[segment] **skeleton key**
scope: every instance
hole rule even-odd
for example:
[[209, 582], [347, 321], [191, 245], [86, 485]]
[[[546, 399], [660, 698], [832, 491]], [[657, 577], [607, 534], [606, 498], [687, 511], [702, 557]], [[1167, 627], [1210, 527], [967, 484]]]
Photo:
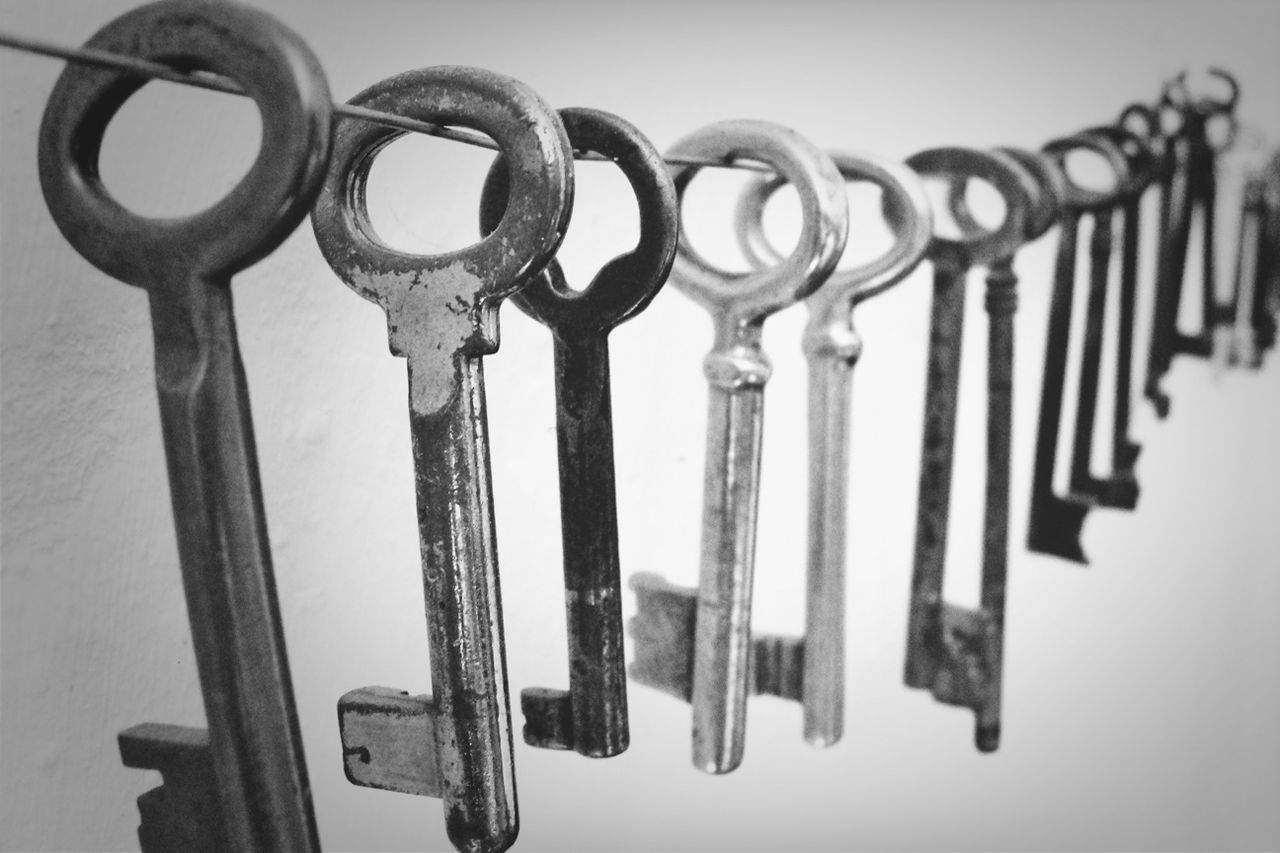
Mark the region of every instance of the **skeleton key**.
[[[940, 148], [919, 152], [905, 163], [920, 174], [952, 180], [980, 178], [990, 183], [1005, 200], [1005, 219], [997, 230], [954, 240], [933, 236], [927, 254], [934, 267], [934, 288], [915, 551], [904, 679], [908, 686], [930, 690], [938, 701], [973, 709], [976, 716], [975, 742], [982, 752], [993, 751], [998, 745], [1007, 541], [1013, 345], [1012, 315], [1016, 307], [1016, 279], [1010, 266], [996, 266], [996, 260], [1011, 258], [1032, 229], [1032, 211], [1042, 195], [1034, 176], [1004, 154], [956, 148]], [[952, 605], [942, 599], [964, 312], [964, 278], [971, 267], [978, 264], [990, 266], [985, 306], [989, 314], [987, 477], [981, 605], [975, 610]]]
[[[1127, 227], [1144, 187], [1141, 176], [1132, 170], [1145, 167], [1136, 137], [1117, 127], [1094, 127], [1082, 132], [1100, 142], [1117, 180], [1114, 207], [1095, 207], [1093, 232], [1090, 244], [1090, 278], [1070, 476], [1070, 491], [1105, 507], [1134, 509], [1139, 489], [1133, 471], [1139, 449], [1127, 439], [1130, 384], [1127, 373], [1131, 367], [1131, 345], [1136, 294], [1136, 233]], [[1113, 419], [1113, 474], [1106, 478], [1095, 477], [1091, 471], [1106, 305], [1114, 240], [1114, 216], [1118, 212], [1128, 239], [1122, 241], [1120, 310], [1117, 355], [1116, 407]]]
[[[932, 236], [932, 212], [921, 181], [910, 169], [887, 160], [844, 152], [828, 152], [846, 181], [871, 182], [882, 189], [885, 207], [896, 235], [894, 244], [882, 257], [858, 267], [834, 272], [825, 284], [804, 301], [810, 313], [802, 345], [809, 367], [809, 469], [806, 628], [803, 638], [764, 635], [753, 639], [755, 690], [801, 701], [804, 711], [804, 737], [808, 743], [823, 746], [834, 744], [842, 736], [844, 711], [844, 622], [849, 418], [851, 375], [863, 347], [852, 322], [854, 306], [900, 282], [919, 264]], [[781, 263], [783, 256], [764, 236], [763, 213], [768, 200], [783, 182], [775, 176], [760, 178], [747, 185], [739, 199], [735, 218], [740, 248], [756, 269]]]
[[[1126, 159], [1118, 149], [1100, 137], [1083, 133], [1051, 142], [1043, 150], [1061, 162], [1072, 150], [1089, 149], [1102, 156], [1116, 175], [1116, 186], [1109, 192], [1090, 191], [1067, 178], [1060, 229], [1060, 239], [1046, 341], [1044, 369], [1029, 522], [1028, 547], [1031, 551], [1055, 555], [1075, 562], [1088, 563], [1079, 540], [1084, 520], [1096, 500], [1073, 490], [1063, 497], [1053, 491], [1075, 281], [1078, 230], [1081, 217], [1088, 212], [1095, 218], [1091, 243], [1091, 314], [1096, 315], [1087, 326], [1080, 382], [1079, 409], [1096, 403], [1097, 369], [1089, 366], [1097, 358], [1092, 352], [1100, 345], [1101, 315], [1109, 263], [1110, 243], [1112, 238], [1110, 210], [1119, 203], [1121, 189], [1127, 177]], [[1091, 449], [1091, 428], [1082, 448], [1079, 423], [1092, 423], [1092, 414], [1078, 412], [1072, 471], [1078, 481], [1080, 459], [1088, 460]]]
[[[1274, 339], [1274, 320], [1265, 309], [1265, 289], [1262, 285], [1266, 264], [1265, 235], [1267, 212], [1264, 197], [1266, 190], [1265, 181], [1259, 173], [1247, 176], [1243, 193], [1232, 299], [1227, 310], [1234, 320], [1227, 363], [1234, 365], [1244, 362], [1255, 369], [1261, 366], [1262, 356], [1269, 337]], [[1242, 326], [1238, 313], [1244, 305], [1248, 306], [1248, 331]]]
[[560, 121], [535, 92], [512, 78], [479, 69], [445, 66], [407, 72], [379, 82], [353, 98], [351, 103], [425, 121], [475, 129], [492, 137], [513, 167], [507, 213], [491, 234], [468, 248], [432, 256], [409, 255], [388, 248], [374, 236], [365, 207], [365, 187], [374, 155], [403, 132], [367, 123], [344, 123], [335, 135], [333, 165], [313, 213], [313, 225], [322, 253], [345, 284], [386, 311], [391, 352], [408, 360], [410, 422], [416, 473], [418, 521], [430, 651], [432, 695], [412, 697], [388, 688], [367, 688], [346, 693], [338, 702], [346, 771], [353, 784], [444, 798], [448, 836], [460, 851], [501, 851], [513, 844], [518, 828], [490, 475], [482, 358], [498, 348], [497, 311], [501, 300], [532, 280], [554, 254], [566, 228], [572, 201], [572, 151]]
[[[676, 191], [661, 155], [637, 129], [617, 116], [598, 110], [570, 108], [559, 112], [574, 149], [598, 152], [616, 162], [631, 183], [640, 211], [640, 238], [634, 250], [609, 262], [580, 293], [568, 287], [558, 262], [552, 260], [533, 284], [511, 297], [519, 308], [551, 329], [554, 341], [561, 518], [570, 663], [570, 691], [531, 687], [521, 692], [525, 742], [537, 747], [574, 750], [588, 757], [609, 757], [623, 752], [629, 744], [625, 662], [622, 623], [608, 344], [610, 330], [645, 309], [666, 280], [674, 259], [679, 233]], [[504, 160], [498, 159], [489, 173], [481, 202], [481, 231], [489, 234], [504, 213], [508, 184]]]
[[1273, 157], [1264, 172], [1261, 204], [1258, 212], [1257, 245], [1251, 313], [1251, 325], [1253, 329], [1258, 363], [1260, 367], [1262, 355], [1275, 346], [1277, 334], [1276, 314], [1280, 309], [1280, 150]]
[[230, 278], [274, 250], [303, 219], [323, 179], [330, 143], [330, 99], [320, 64], [297, 35], [266, 14], [238, 4], [172, 0], [140, 7], [107, 24], [87, 44], [87, 48], [157, 59], [220, 73], [238, 81], [259, 106], [263, 144], [250, 171], [223, 200], [199, 214], [173, 219], [143, 218], [124, 208], [107, 191], [98, 175], [98, 158], [106, 127], [119, 108], [146, 82], [145, 77], [69, 64], [50, 95], [39, 134], [39, 174], [48, 209], [68, 242], [99, 270], [148, 293], [154, 340], [157, 391], [183, 583], [209, 731], [154, 725], [135, 727], [120, 736], [126, 765], [167, 771], [163, 785], [138, 799], [143, 816], [138, 836], [144, 849], [316, 850], [319, 846], [276, 596], [245, 377], [235, 332]]
[[[676, 588], [651, 573], [634, 576], [630, 584], [637, 594], [637, 614], [631, 624], [636, 647], [631, 677], [693, 703], [693, 764], [705, 772], [722, 773], [735, 769], [741, 761], [745, 735], [746, 701], [751, 689], [753, 660], [750, 623], [763, 410], [763, 390], [772, 369], [759, 340], [767, 316], [809, 295], [825, 281], [835, 267], [847, 239], [848, 213], [845, 185], [831, 159], [794, 132], [766, 122], [738, 120], [712, 124], [684, 138], [668, 151], [668, 156], [762, 161], [796, 187], [802, 209], [802, 227], [796, 250], [778, 267], [741, 274], [727, 273], [712, 266], [681, 238], [672, 279], [674, 285], [713, 314], [715, 342], [703, 365], [710, 386], [699, 590]], [[682, 195], [698, 168], [680, 166], [673, 175], [677, 192]]]

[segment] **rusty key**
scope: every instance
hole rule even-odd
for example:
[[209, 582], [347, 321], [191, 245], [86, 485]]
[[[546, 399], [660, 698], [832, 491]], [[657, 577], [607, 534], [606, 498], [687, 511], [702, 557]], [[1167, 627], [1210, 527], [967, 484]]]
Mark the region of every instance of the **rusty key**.
[[[951, 182], [979, 178], [991, 184], [1004, 199], [1005, 215], [999, 228], [979, 235], [966, 232], [958, 241], [933, 235], [927, 256], [934, 268], [934, 290], [928, 364], [921, 471], [904, 680], [909, 687], [929, 689], [939, 702], [971, 708], [976, 714], [975, 742], [982, 752], [997, 749], [1000, 730], [1000, 697], [1007, 553], [1008, 503], [1012, 404], [1013, 318], [1017, 297], [1011, 259], [1036, 224], [1031, 212], [1041, 206], [1041, 189], [1034, 176], [1006, 154], [958, 148], [940, 148], [919, 152], [905, 162], [923, 176], [936, 176]], [[987, 465], [981, 605], [977, 610], [952, 605], [943, 599], [943, 588], [961, 358], [966, 274], [975, 265], [988, 265], [986, 307], [989, 315]]]
[[[1079, 540], [1085, 518], [1097, 499], [1071, 490], [1063, 497], [1054, 493], [1053, 484], [1064, 392], [1066, 365], [1075, 283], [1079, 225], [1084, 214], [1092, 214], [1094, 222], [1091, 243], [1091, 312], [1097, 315], [1086, 328], [1078, 408], [1096, 404], [1097, 386], [1096, 355], [1090, 355], [1100, 345], [1101, 321], [1112, 239], [1111, 210], [1120, 203], [1122, 187], [1127, 177], [1127, 163], [1120, 150], [1099, 136], [1083, 133], [1050, 142], [1043, 150], [1061, 162], [1074, 150], [1091, 150], [1104, 158], [1115, 175], [1115, 186], [1109, 191], [1094, 191], [1079, 185], [1063, 170], [1067, 178], [1060, 228], [1059, 244], [1049, 316], [1029, 522], [1028, 547], [1031, 551], [1054, 555], [1080, 563], [1088, 563]], [[1083, 418], [1092, 424], [1092, 415], [1081, 416], [1078, 410], [1073, 472], [1078, 476], [1080, 459], [1088, 460], [1091, 449], [1091, 428], [1082, 448], [1078, 424]]]
[[[879, 258], [859, 266], [834, 272], [825, 284], [804, 300], [810, 314], [801, 344], [809, 367], [809, 461], [807, 576], [805, 631], [803, 637], [766, 635], [753, 638], [755, 691], [800, 701], [804, 711], [804, 738], [813, 745], [832, 745], [842, 737], [844, 699], [845, 593], [849, 412], [853, 370], [863, 348], [853, 322], [853, 310], [861, 302], [883, 292], [910, 274], [921, 260], [932, 236], [932, 212], [922, 183], [911, 170], [890, 160], [846, 152], [828, 152], [846, 181], [873, 183], [881, 189], [886, 215], [895, 233], [895, 244]], [[744, 187], [735, 214], [737, 237], [744, 254], [757, 269], [781, 263], [783, 256], [764, 235], [763, 214], [768, 200], [783, 183], [778, 177], [760, 177]]]
[[236, 338], [230, 278], [272, 252], [303, 219], [322, 182], [330, 146], [330, 103], [327, 84], [316, 59], [297, 35], [263, 12], [236, 4], [173, 0], [140, 7], [107, 24], [85, 45], [89, 48], [159, 59], [222, 74], [239, 82], [260, 108], [263, 144], [250, 171], [224, 199], [198, 215], [170, 219], [143, 218], [122, 207], [105, 189], [97, 169], [104, 132], [116, 112], [146, 81], [143, 77], [71, 65], [63, 71], [49, 99], [40, 129], [39, 174], [48, 209], [67, 241], [99, 270], [148, 292], [153, 330], [157, 389], [180, 564], [209, 731], [153, 724], [131, 728], [119, 737], [126, 765], [165, 771], [164, 785], [138, 799], [143, 818], [138, 834], [143, 850], [316, 850], [319, 846], [278, 608], [244, 371]]
[[[552, 330], [554, 345], [562, 538], [571, 689], [527, 688], [521, 691], [525, 742], [537, 747], [572, 750], [589, 757], [613, 757], [628, 748], [629, 736], [621, 598], [609, 361], [607, 336], [614, 327], [641, 312], [656, 295], [670, 273], [680, 232], [675, 187], [660, 154], [635, 127], [609, 112], [570, 107], [559, 112], [574, 149], [604, 154], [616, 163], [631, 183], [639, 207], [640, 237], [635, 249], [606, 263], [582, 292], [569, 287], [558, 262], [553, 260], [533, 283], [511, 297], [517, 307]], [[498, 159], [490, 171], [481, 201], [481, 231], [488, 234], [504, 215], [508, 185], [504, 159]]]
[[374, 235], [365, 206], [365, 188], [374, 156], [403, 132], [367, 123], [346, 123], [335, 134], [333, 164], [312, 216], [320, 251], [346, 285], [387, 312], [390, 351], [407, 360], [419, 532], [430, 654], [432, 695], [415, 697], [389, 688], [366, 688], [343, 695], [338, 708], [346, 772], [351, 783], [444, 799], [448, 837], [460, 851], [502, 851], [514, 843], [518, 824], [490, 474], [482, 358], [498, 348], [497, 313], [500, 301], [531, 281], [552, 257], [566, 229], [572, 202], [572, 152], [561, 121], [533, 90], [509, 77], [474, 68], [443, 66], [406, 72], [381, 81], [358, 94], [350, 103], [425, 121], [474, 129], [493, 137], [511, 167], [511, 189], [506, 213], [491, 234], [469, 248], [430, 256], [409, 255], [387, 247]]
[[[801, 233], [795, 251], [779, 266], [736, 275], [713, 267], [681, 237], [672, 278], [673, 285], [711, 312], [715, 334], [713, 348], [704, 361], [709, 397], [699, 589], [676, 588], [654, 574], [634, 575], [630, 583], [637, 595], [637, 613], [630, 625], [636, 645], [631, 677], [693, 703], [693, 765], [706, 772], [723, 773], [735, 769], [741, 761], [745, 736], [746, 702], [751, 689], [753, 660], [750, 623], [763, 413], [763, 390], [772, 369], [759, 341], [766, 317], [809, 295], [829, 277], [848, 239], [848, 208], [844, 183], [831, 159], [796, 133], [768, 122], [742, 120], [714, 123], [684, 138], [668, 151], [668, 156], [764, 161], [797, 189], [802, 211]], [[674, 176], [676, 191], [682, 195], [699, 167], [678, 167]]]

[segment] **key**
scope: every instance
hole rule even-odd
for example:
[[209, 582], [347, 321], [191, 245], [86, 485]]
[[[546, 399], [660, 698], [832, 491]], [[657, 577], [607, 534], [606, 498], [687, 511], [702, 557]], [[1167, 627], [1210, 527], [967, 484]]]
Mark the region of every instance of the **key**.
[[208, 732], [151, 724], [120, 735], [125, 765], [166, 771], [164, 784], [140, 798], [142, 849], [318, 850], [319, 845], [278, 607], [245, 377], [236, 336], [230, 285], [233, 276], [272, 252], [302, 220], [320, 187], [330, 147], [330, 104], [327, 84], [317, 60], [296, 34], [262, 12], [241, 5], [172, 0], [139, 7], [104, 26], [85, 46], [218, 72], [241, 83], [260, 108], [262, 147], [246, 176], [220, 202], [194, 216], [172, 219], [144, 218], [122, 207], [106, 190], [96, 170], [103, 136], [115, 112], [147, 81], [139, 76], [69, 64], [48, 100], [39, 135], [39, 173], [46, 203], [61, 232], [76, 250], [105, 274], [147, 291], [153, 331], [157, 393], [183, 583]]
[[[1260, 368], [1269, 315], [1265, 310], [1261, 275], [1267, 261], [1264, 256], [1266, 208], [1264, 201], [1265, 183], [1260, 174], [1252, 174], [1246, 178], [1242, 199], [1232, 297], [1225, 309], [1233, 319], [1227, 363], [1234, 366], [1243, 363], [1254, 369]], [[1238, 315], [1248, 305], [1246, 318]]]
[[[1108, 192], [1089, 190], [1067, 178], [1047, 336], [1028, 534], [1028, 550], [1088, 564], [1079, 539], [1085, 518], [1097, 500], [1077, 490], [1082, 459], [1086, 471], [1091, 454], [1093, 413], [1079, 411], [1096, 405], [1098, 352], [1112, 234], [1110, 212], [1120, 201], [1121, 189], [1128, 178], [1127, 165], [1120, 150], [1099, 137], [1083, 133], [1050, 142], [1043, 150], [1062, 163], [1070, 152], [1087, 148], [1102, 156], [1115, 175], [1115, 186]], [[1072, 463], [1073, 486], [1066, 496], [1058, 496], [1053, 490], [1075, 282], [1079, 221], [1087, 213], [1094, 219], [1091, 247], [1089, 319], [1086, 325], [1078, 399], [1077, 424]], [[1082, 436], [1081, 424], [1090, 425]]]
[[[646, 308], [668, 278], [680, 233], [675, 187], [659, 152], [636, 128], [615, 115], [599, 110], [568, 108], [559, 112], [573, 148], [601, 153], [617, 163], [631, 183], [640, 211], [640, 238], [635, 249], [608, 262], [582, 292], [571, 289], [554, 259], [534, 282], [511, 298], [522, 311], [551, 329], [554, 345], [561, 521], [570, 667], [570, 689], [530, 688], [521, 691], [525, 742], [534, 746], [575, 751], [589, 757], [609, 757], [623, 752], [629, 744], [608, 348], [608, 332]], [[508, 185], [504, 159], [498, 159], [489, 173], [481, 202], [481, 231], [488, 234], [503, 216]]]
[[[934, 266], [934, 293], [927, 376], [921, 471], [904, 679], [908, 687], [928, 689], [938, 701], [975, 710], [975, 738], [978, 749], [987, 753], [998, 747], [1008, 520], [1008, 501], [1012, 402], [1013, 314], [1016, 307], [1016, 280], [1010, 264], [996, 264], [1012, 257], [1033, 227], [1031, 211], [1040, 205], [1041, 191], [1033, 175], [1006, 154], [956, 148], [940, 148], [919, 152], [905, 162], [922, 176], [936, 176], [952, 181], [980, 178], [991, 184], [1005, 200], [1005, 218], [998, 229], [954, 240], [933, 235], [926, 256]], [[952, 605], [943, 600], [943, 590], [964, 313], [964, 278], [973, 265], [989, 266], [986, 305], [989, 316], [987, 471], [981, 606], [975, 610]]]
[[[806, 613], [804, 637], [763, 635], [753, 639], [755, 690], [799, 700], [803, 707], [805, 741], [817, 746], [830, 746], [842, 737], [844, 713], [845, 586], [849, 416], [852, 373], [863, 348], [853, 322], [853, 309], [861, 302], [883, 292], [910, 274], [921, 260], [932, 236], [932, 212], [920, 178], [899, 163], [866, 155], [835, 151], [828, 152], [846, 181], [866, 181], [880, 187], [895, 235], [895, 243], [883, 256], [860, 266], [835, 272], [824, 285], [805, 299], [809, 317], [801, 344], [809, 367], [809, 467]], [[762, 177], [744, 187], [734, 218], [740, 249], [756, 269], [779, 264], [784, 257], [765, 237], [763, 222], [764, 207], [783, 181], [775, 177]]]
[[[745, 737], [746, 703], [752, 680], [750, 616], [759, 479], [764, 386], [772, 369], [759, 341], [765, 318], [814, 292], [831, 274], [847, 240], [848, 210], [843, 180], [829, 157], [793, 131], [765, 122], [740, 120], [714, 123], [680, 140], [667, 156], [756, 160], [767, 164], [796, 188], [802, 209], [802, 226], [797, 248], [782, 265], [736, 275], [714, 268], [681, 238], [671, 283], [711, 313], [715, 331], [714, 344], [702, 367], [710, 385], [699, 590], [677, 589], [653, 574], [634, 575], [630, 583], [637, 595], [637, 613], [631, 623], [635, 655], [630, 675], [637, 681], [693, 703], [693, 765], [708, 773], [726, 773], [740, 765]], [[673, 173], [677, 193], [682, 195], [698, 168], [681, 166]]]
[[516, 80], [480, 69], [444, 66], [405, 72], [377, 83], [351, 99], [353, 104], [434, 123], [472, 128], [492, 137], [513, 167], [507, 213], [489, 236], [462, 250], [429, 256], [409, 255], [384, 246], [372, 232], [365, 205], [365, 186], [374, 155], [403, 132], [365, 123], [342, 124], [335, 136], [333, 162], [312, 218], [321, 251], [343, 283], [386, 311], [391, 354], [406, 358], [419, 531], [431, 667], [432, 696], [411, 696], [390, 688], [366, 688], [343, 695], [338, 705], [346, 774], [353, 784], [443, 798], [449, 839], [461, 851], [502, 851], [515, 841], [518, 823], [490, 473], [482, 358], [498, 348], [497, 313], [501, 300], [531, 281], [552, 257], [567, 226], [572, 200], [572, 152], [561, 122], [536, 93]]
[[[1137, 241], [1136, 220], [1150, 163], [1138, 138], [1122, 128], [1106, 126], [1087, 129], [1082, 133], [1095, 137], [1106, 150], [1118, 179], [1115, 208], [1099, 208], [1094, 211], [1094, 228], [1090, 246], [1091, 285], [1088, 299], [1078, 405], [1070, 473], [1070, 491], [1104, 507], [1134, 509], [1138, 496], [1138, 484], [1133, 470], [1140, 448], [1128, 438], [1132, 336], [1136, 303]], [[1100, 479], [1091, 472], [1107, 293], [1110, 286], [1111, 256], [1114, 250], [1116, 217], [1122, 232], [1116, 378], [1113, 423], [1113, 473]]]

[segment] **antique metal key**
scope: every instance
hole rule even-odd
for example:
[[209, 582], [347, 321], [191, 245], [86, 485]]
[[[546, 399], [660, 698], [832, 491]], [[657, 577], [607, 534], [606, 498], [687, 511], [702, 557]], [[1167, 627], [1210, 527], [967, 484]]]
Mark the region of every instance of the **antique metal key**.
[[[1032, 206], [1042, 195], [1034, 176], [1005, 154], [957, 148], [941, 148], [919, 152], [905, 162], [918, 173], [950, 180], [979, 178], [991, 184], [1004, 199], [1005, 215], [1000, 228], [982, 235], [965, 234], [959, 241], [934, 235], [926, 255], [934, 267], [934, 287], [915, 550], [904, 679], [908, 686], [930, 690], [938, 701], [973, 709], [976, 716], [976, 745], [985, 753], [998, 747], [1007, 543], [1012, 401], [1013, 313], [1016, 307], [1016, 282], [1011, 263], [996, 265], [996, 260], [1011, 259], [1033, 226]], [[970, 268], [976, 264], [989, 265], [986, 300], [989, 323], [987, 445], [988, 451], [981, 605], [975, 610], [952, 605], [942, 599], [964, 316], [964, 280]]]
[[317, 60], [297, 35], [260, 11], [234, 4], [172, 0], [140, 7], [106, 25], [86, 47], [158, 59], [223, 74], [239, 82], [260, 107], [263, 143], [251, 170], [225, 198], [200, 214], [176, 219], [147, 219], [127, 210], [108, 194], [97, 171], [104, 131], [116, 112], [146, 81], [139, 76], [69, 65], [50, 96], [39, 134], [39, 173], [48, 208], [67, 241], [100, 271], [147, 291], [152, 321], [157, 391], [183, 582], [208, 730], [153, 724], [138, 725], [119, 736], [126, 765], [162, 771], [164, 784], [139, 798], [142, 821], [138, 834], [143, 850], [316, 850], [319, 846], [277, 602], [245, 376], [236, 338], [230, 278], [274, 250], [303, 219], [321, 185], [330, 147], [330, 94]]
[[[852, 373], [863, 347], [853, 324], [853, 309], [864, 300], [883, 292], [910, 274], [922, 258], [932, 235], [932, 212], [921, 181], [910, 169], [887, 160], [844, 152], [828, 152], [846, 181], [872, 182], [883, 191], [883, 203], [897, 238], [886, 254], [864, 265], [834, 272], [825, 284], [804, 300], [810, 314], [802, 344], [809, 367], [809, 466], [806, 625], [804, 637], [764, 635], [753, 639], [755, 691], [800, 701], [804, 709], [804, 737], [809, 743], [826, 746], [838, 742], [843, 732], [845, 631], [844, 626], [849, 416]], [[740, 247], [753, 266], [761, 269], [781, 262], [783, 256], [766, 238], [763, 221], [766, 202], [783, 183], [779, 177], [761, 177], [746, 186], [737, 204], [736, 223]]]
[[[766, 317], [810, 294], [828, 278], [844, 248], [848, 227], [848, 204], [843, 180], [830, 158], [794, 132], [766, 122], [740, 120], [712, 124], [680, 140], [667, 155], [765, 162], [797, 189], [803, 215], [798, 247], [784, 263], [770, 269], [734, 275], [715, 268], [681, 238], [672, 279], [674, 285], [713, 314], [715, 342], [703, 365], [710, 386], [699, 590], [674, 587], [652, 573], [633, 576], [631, 584], [637, 595], [637, 613], [631, 625], [635, 642], [634, 679], [693, 703], [693, 764], [705, 772], [723, 773], [737, 768], [743, 753], [747, 698], [751, 690], [753, 658], [750, 626], [764, 390], [772, 368], [759, 343]], [[674, 175], [677, 192], [683, 194], [698, 167], [680, 167]]]
[[1099, 138], [1125, 161], [1126, 173], [1120, 177], [1118, 213], [1121, 247], [1119, 304], [1112, 430], [1112, 474], [1098, 479], [1091, 471], [1093, 437], [1096, 421], [1096, 403], [1108, 278], [1101, 271], [1108, 266], [1113, 239], [1109, 211], [1099, 210], [1095, 215], [1093, 246], [1097, 252], [1091, 259], [1093, 275], [1086, 312], [1085, 351], [1082, 362], [1081, 383], [1070, 480], [1071, 492], [1093, 499], [1102, 507], [1133, 509], [1137, 503], [1139, 488], [1134, 470], [1141, 447], [1129, 437], [1132, 388], [1132, 350], [1136, 310], [1141, 198], [1155, 175], [1155, 156], [1137, 135], [1118, 126], [1103, 126], [1087, 129], [1085, 133]]
[[444, 798], [448, 836], [460, 851], [501, 851], [514, 841], [518, 826], [490, 476], [482, 359], [498, 348], [497, 311], [501, 300], [532, 280], [553, 256], [567, 225], [572, 199], [572, 152], [561, 122], [534, 91], [513, 79], [480, 69], [444, 66], [406, 72], [378, 83], [351, 99], [354, 104], [426, 121], [475, 129], [494, 138], [510, 166], [511, 189], [506, 213], [489, 236], [468, 248], [432, 256], [409, 255], [386, 247], [374, 236], [365, 207], [365, 187], [374, 155], [403, 132], [371, 124], [346, 123], [336, 132], [332, 167], [312, 217], [323, 256], [348, 286], [386, 311], [391, 353], [407, 359], [411, 432], [416, 472], [418, 521], [431, 663], [432, 696], [411, 696], [389, 688], [366, 688], [343, 695], [338, 708], [347, 776], [354, 784]]
[[[1111, 211], [1123, 201], [1123, 190], [1129, 174], [1126, 159], [1116, 146], [1097, 135], [1083, 133], [1050, 142], [1043, 150], [1061, 161], [1073, 150], [1091, 150], [1106, 160], [1115, 177], [1115, 185], [1109, 192], [1095, 191], [1081, 186], [1067, 175], [1054, 284], [1050, 307], [1032, 488], [1028, 540], [1028, 549], [1087, 564], [1080, 540], [1084, 519], [1097, 499], [1071, 490], [1063, 497], [1053, 491], [1075, 282], [1079, 223], [1084, 214], [1092, 214], [1093, 226], [1090, 249], [1090, 271], [1092, 312], [1099, 314], [1091, 328], [1086, 328], [1079, 394], [1079, 407], [1096, 405], [1097, 387], [1096, 347], [1100, 347], [1101, 321], [1113, 234]], [[1078, 486], [1079, 460], [1088, 460], [1091, 449], [1091, 435], [1086, 437], [1083, 449], [1077, 423], [1073, 471]], [[1077, 411], [1077, 419], [1092, 423], [1092, 414], [1082, 417]]]
[[[609, 330], [645, 309], [668, 278], [680, 234], [675, 187], [660, 154], [636, 128], [610, 112], [572, 107], [559, 112], [574, 149], [601, 153], [616, 162], [631, 183], [640, 211], [640, 238], [635, 249], [608, 262], [581, 292], [568, 287], [558, 261], [552, 260], [532, 284], [511, 297], [516, 306], [551, 329], [554, 342], [561, 519], [570, 666], [570, 691], [529, 687], [521, 691], [525, 741], [533, 746], [573, 750], [590, 757], [611, 757], [627, 749], [629, 737], [621, 599], [608, 341]], [[488, 234], [502, 219], [508, 186], [504, 159], [498, 159], [491, 170], [481, 200], [481, 231]]]

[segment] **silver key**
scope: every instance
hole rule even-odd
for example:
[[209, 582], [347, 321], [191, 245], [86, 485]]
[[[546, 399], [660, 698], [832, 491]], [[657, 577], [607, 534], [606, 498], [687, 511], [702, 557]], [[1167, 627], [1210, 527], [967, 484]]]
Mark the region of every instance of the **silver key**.
[[[849, 413], [852, 373], [863, 346], [853, 324], [853, 307], [904, 279], [920, 262], [932, 236], [932, 212], [921, 180], [911, 169], [888, 160], [844, 152], [828, 152], [846, 180], [869, 182], [879, 186], [897, 239], [890, 250], [872, 262], [833, 273], [827, 282], [804, 301], [810, 313], [802, 344], [809, 369], [809, 469], [806, 625], [804, 637], [762, 636], [755, 638], [757, 690], [801, 701], [804, 711], [804, 737], [811, 745], [834, 745], [842, 736], [844, 696], [844, 624]], [[759, 269], [779, 262], [782, 256], [765, 237], [762, 214], [769, 198], [783, 184], [777, 177], [761, 177], [744, 188], [735, 214], [739, 244], [750, 262]], [[786, 673], [792, 666], [802, 669], [797, 678]], [[799, 686], [798, 695], [791, 695], [789, 685]]]
[[[811, 294], [830, 275], [844, 247], [848, 228], [847, 199], [842, 178], [829, 157], [791, 130], [765, 122], [740, 120], [712, 124], [686, 137], [667, 152], [667, 156], [757, 160], [769, 165], [798, 190], [804, 220], [796, 251], [778, 267], [734, 275], [715, 268], [691, 248], [683, 233], [670, 282], [711, 313], [715, 331], [714, 345], [703, 364], [710, 387], [699, 588], [695, 591], [673, 588], [656, 575], [635, 575], [631, 584], [637, 593], [637, 615], [632, 623], [636, 657], [630, 674], [637, 680], [693, 702], [693, 764], [706, 772], [721, 773], [734, 769], [741, 762], [752, 661], [750, 623], [764, 390], [772, 368], [759, 343], [765, 317]], [[681, 196], [698, 168], [682, 167], [672, 175]]]

